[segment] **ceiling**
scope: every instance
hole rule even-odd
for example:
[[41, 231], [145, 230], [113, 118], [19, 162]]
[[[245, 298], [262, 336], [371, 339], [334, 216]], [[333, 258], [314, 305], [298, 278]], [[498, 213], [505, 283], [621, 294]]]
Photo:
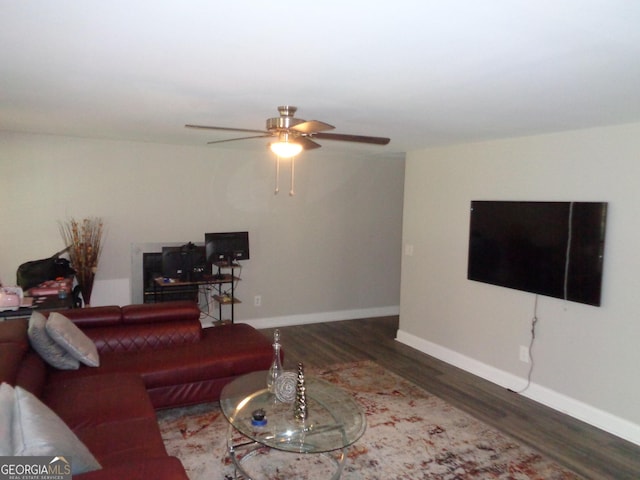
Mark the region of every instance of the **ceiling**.
[[[143, 0], [0, 0], [0, 130], [193, 145], [239, 136], [232, 133], [185, 129], [184, 123], [263, 129], [266, 118], [277, 116], [277, 105], [297, 105], [299, 118], [321, 120], [337, 127], [333, 132], [391, 137], [391, 143], [385, 147], [333, 142], [330, 148], [377, 149], [392, 153], [440, 145], [640, 121], [640, 2], [631, 0], [397, 0], [388, 3], [359, 0], [326, 0], [322, 2], [245, 0], [219, 2], [208, 0], [159, 1]], [[209, 148], [262, 149], [266, 139], [218, 144]]]

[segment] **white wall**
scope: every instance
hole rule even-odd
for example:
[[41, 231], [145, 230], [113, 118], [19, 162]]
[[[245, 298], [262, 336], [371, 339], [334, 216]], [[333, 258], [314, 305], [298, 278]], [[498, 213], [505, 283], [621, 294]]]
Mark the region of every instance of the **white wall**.
[[[328, 148], [306, 153], [296, 163], [296, 196], [288, 197], [288, 167], [282, 166], [281, 194], [273, 195], [275, 171], [273, 157], [267, 153], [212, 148], [84, 139], [65, 137], [0, 133], [0, 170], [2, 245], [0, 252], [0, 281], [15, 285], [15, 271], [20, 263], [48, 256], [64, 247], [57, 222], [73, 217], [99, 216], [104, 218], [107, 231], [91, 304], [127, 304], [131, 298], [132, 245], [162, 242], [204, 242], [204, 232], [249, 230], [251, 259], [245, 262], [237, 295], [244, 301], [235, 312], [238, 320], [287, 318], [290, 323], [300, 316], [335, 317], [397, 313], [399, 300], [404, 159], [349, 153], [332, 154]], [[253, 296], [262, 295], [262, 307], [253, 307]]]
[[640, 257], [638, 250], [640, 243], [640, 124], [634, 124], [412, 152], [407, 157], [405, 191], [403, 243], [414, 247], [413, 256], [403, 256], [399, 340], [517, 391], [525, 385], [529, 365], [519, 361], [519, 346], [529, 344], [535, 297], [531, 294], [466, 280], [466, 269], [469, 227], [470, 200], [529, 200], [608, 201], [609, 205], [605, 252], [602, 306], [598, 308], [539, 296], [532, 385], [524, 394], [640, 444], [640, 347]]

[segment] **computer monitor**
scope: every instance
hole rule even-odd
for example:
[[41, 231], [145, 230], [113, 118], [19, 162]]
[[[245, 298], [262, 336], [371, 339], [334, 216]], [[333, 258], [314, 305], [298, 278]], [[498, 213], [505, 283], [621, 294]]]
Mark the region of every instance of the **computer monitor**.
[[162, 247], [162, 273], [164, 277], [178, 279], [184, 281], [196, 281], [201, 279], [206, 265], [206, 255], [204, 246], [197, 246], [191, 243], [178, 247]]
[[235, 262], [239, 260], [245, 260], [250, 258], [249, 245], [249, 236], [247, 231], [242, 232], [232, 232], [210, 233], [205, 233], [205, 242], [206, 260], [208, 264], [213, 265], [223, 262]]

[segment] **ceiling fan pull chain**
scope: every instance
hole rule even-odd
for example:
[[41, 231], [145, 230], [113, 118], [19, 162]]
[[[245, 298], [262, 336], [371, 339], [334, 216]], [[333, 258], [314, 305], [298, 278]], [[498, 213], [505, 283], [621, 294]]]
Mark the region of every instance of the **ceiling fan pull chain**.
[[290, 196], [294, 196], [295, 195], [294, 188], [294, 173], [295, 157], [292, 157], [291, 160], [291, 188], [289, 194]]
[[279, 192], [279, 179], [280, 161], [280, 157], [276, 155], [276, 171], [275, 186], [275, 190], [274, 195], [277, 195]]

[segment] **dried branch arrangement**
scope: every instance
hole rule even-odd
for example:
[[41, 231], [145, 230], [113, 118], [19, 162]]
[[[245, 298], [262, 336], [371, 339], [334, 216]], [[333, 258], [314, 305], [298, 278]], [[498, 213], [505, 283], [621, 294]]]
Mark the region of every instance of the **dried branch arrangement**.
[[95, 276], [97, 269], [102, 246], [103, 223], [102, 218], [86, 218], [80, 221], [73, 219], [64, 222], [60, 222], [60, 231], [66, 245], [70, 247], [68, 251], [72, 267], [76, 272], [76, 277], [82, 293], [85, 304], [89, 304]]

